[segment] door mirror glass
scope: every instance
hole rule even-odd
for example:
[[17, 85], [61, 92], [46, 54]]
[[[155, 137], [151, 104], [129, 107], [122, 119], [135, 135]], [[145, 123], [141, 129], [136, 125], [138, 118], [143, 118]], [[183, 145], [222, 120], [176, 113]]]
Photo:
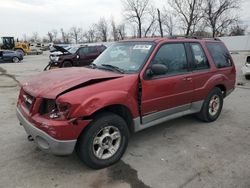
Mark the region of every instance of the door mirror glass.
[[162, 64], [153, 64], [147, 72], [148, 76], [152, 76], [163, 75], [167, 73], [168, 69], [166, 65]]

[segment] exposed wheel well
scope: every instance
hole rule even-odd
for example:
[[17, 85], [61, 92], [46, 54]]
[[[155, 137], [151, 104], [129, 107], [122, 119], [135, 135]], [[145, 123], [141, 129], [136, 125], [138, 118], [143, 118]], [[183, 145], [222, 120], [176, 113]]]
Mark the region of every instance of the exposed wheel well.
[[116, 105], [107, 106], [97, 111], [89, 117], [92, 118], [98, 114], [105, 111], [111, 112], [120, 116], [125, 120], [128, 126], [129, 130], [132, 134], [133, 131], [134, 133], [133, 124], [134, 126], [133, 117], [130, 111], [127, 107], [123, 105], [118, 104]]
[[214, 86], [217, 87], [220, 89], [221, 89], [223, 96], [224, 97], [226, 97], [226, 87], [224, 85], [221, 84]]

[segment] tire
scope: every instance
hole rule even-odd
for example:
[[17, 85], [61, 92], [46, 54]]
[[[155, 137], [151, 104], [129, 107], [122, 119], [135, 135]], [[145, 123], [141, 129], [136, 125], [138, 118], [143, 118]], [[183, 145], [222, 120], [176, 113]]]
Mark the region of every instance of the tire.
[[125, 151], [127, 147], [129, 138], [129, 131], [126, 123], [124, 119], [117, 115], [113, 113], [106, 112], [95, 116], [93, 120], [89, 126], [84, 131], [79, 138], [76, 147], [76, 152], [81, 160], [89, 167], [95, 169], [100, 169], [111, 165], [117, 162], [121, 158]]
[[25, 52], [21, 49], [15, 49], [15, 51], [21, 53], [23, 55], [21, 56], [25, 56]]
[[245, 78], [248, 80], [250, 80], [250, 75], [245, 75]]
[[19, 63], [20, 61], [21, 60], [17, 57], [13, 57], [12, 60], [13, 63]]
[[69, 61], [64, 61], [62, 64], [63, 69], [64, 68], [68, 67], [72, 67], [72, 63]]
[[223, 105], [223, 95], [221, 89], [217, 87], [216, 87], [210, 91], [204, 102], [200, 112], [197, 115], [197, 117], [201, 120], [205, 122], [212, 122], [216, 120], [219, 116], [221, 112]]

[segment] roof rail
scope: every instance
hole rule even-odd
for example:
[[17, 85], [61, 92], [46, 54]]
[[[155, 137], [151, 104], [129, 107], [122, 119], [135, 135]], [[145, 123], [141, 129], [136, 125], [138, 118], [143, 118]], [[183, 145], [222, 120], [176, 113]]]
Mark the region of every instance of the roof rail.
[[183, 38], [192, 39], [207, 40], [211, 40], [222, 41], [218, 38], [205, 38], [198, 36], [187, 36], [183, 35], [185, 36], [177, 35], [173, 35], [175, 36], [170, 36], [166, 38], [170, 39], [174, 39]]

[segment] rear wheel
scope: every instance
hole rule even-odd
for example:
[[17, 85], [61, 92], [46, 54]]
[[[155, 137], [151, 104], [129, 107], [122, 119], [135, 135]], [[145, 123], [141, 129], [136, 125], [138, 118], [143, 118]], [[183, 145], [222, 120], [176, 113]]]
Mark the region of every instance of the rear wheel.
[[62, 67], [66, 68], [67, 67], [72, 67], [72, 63], [69, 61], [65, 61], [62, 63]]
[[18, 57], [13, 57], [12, 60], [13, 63], [17, 63], [20, 62], [20, 61]]
[[106, 167], [116, 162], [121, 158], [127, 147], [129, 137], [129, 133], [127, 125], [124, 119], [117, 115], [109, 112], [105, 112], [96, 116], [91, 124], [87, 128], [84, 132], [80, 137], [77, 143], [76, 150], [79, 157], [85, 164], [91, 168], [98, 169]]
[[198, 118], [206, 122], [211, 122], [216, 120], [219, 116], [221, 112], [223, 105], [223, 95], [221, 89], [220, 89], [217, 87], [214, 88], [214, 89], [210, 91], [203, 104], [201, 111], [197, 114]]

